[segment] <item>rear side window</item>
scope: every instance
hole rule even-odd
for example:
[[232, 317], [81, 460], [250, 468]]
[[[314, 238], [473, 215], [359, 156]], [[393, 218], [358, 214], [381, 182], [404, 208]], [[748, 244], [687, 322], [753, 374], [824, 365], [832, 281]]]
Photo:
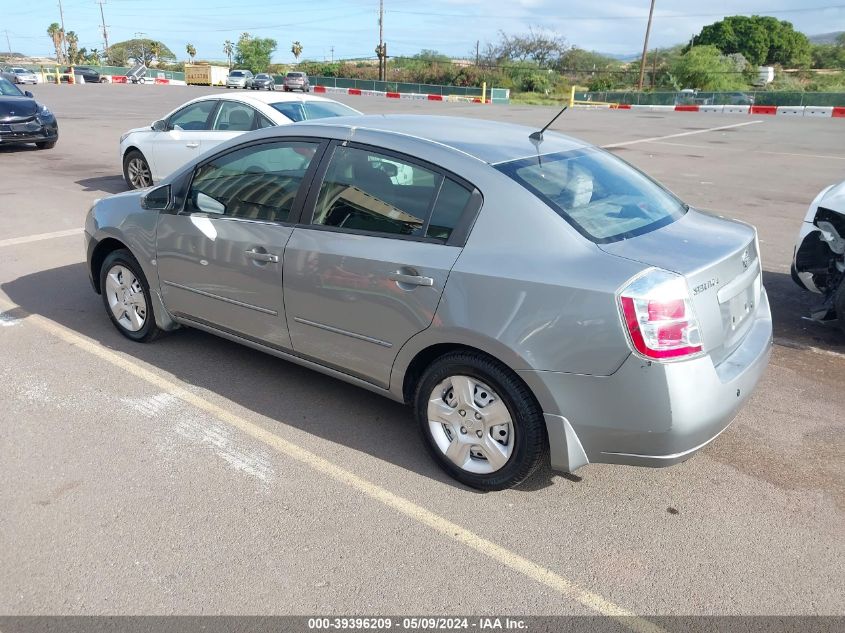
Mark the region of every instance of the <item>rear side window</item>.
[[391, 235], [425, 237], [446, 242], [462, 217], [472, 194], [467, 188], [440, 174], [419, 165], [363, 148], [341, 147], [336, 148], [322, 184], [316, 207], [313, 224]]
[[292, 121], [296, 122], [304, 120], [305, 116], [300, 102], [280, 102], [278, 103], [271, 104], [271, 107], [278, 111]]
[[614, 242], [652, 231], [673, 222], [685, 214], [687, 207], [671, 193], [631, 166], [607, 152], [596, 149], [586, 149], [534, 157], [498, 164], [497, 168], [536, 195], [588, 239], [598, 243]]
[[256, 111], [252, 108], [242, 103], [231, 101], [223, 101], [217, 115], [212, 129], [222, 131], [248, 131], [254, 129]]

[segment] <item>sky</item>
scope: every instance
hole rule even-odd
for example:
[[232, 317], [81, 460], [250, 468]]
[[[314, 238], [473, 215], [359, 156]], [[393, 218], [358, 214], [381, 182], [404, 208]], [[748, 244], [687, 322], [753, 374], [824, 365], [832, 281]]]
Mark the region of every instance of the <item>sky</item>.
[[[236, 42], [241, 32], [278, 40], [273, 62], [292, 62], [291, 43], [297, 39], [303, 46], [302, 58], [315, 60], [372, 57], [378, 40], [378, 0], [317, 0], [297, 3], [274, 0], [242, 0], [236, 3], [219, 0], [104, 0], [103, 8], [111, 44], [131, 38], [140, 32], [165, 43], [180, 59], [187, 59], [185, 45], [191, 43], [197, 48], [197, 59], [225, 60], [221, 47], [226, 38]], [[479, 40], [482, 51], [486, 42], [496, 42], [500, 30], [510, 34], [526, 32], [530, 26], [563, 36], [570, 45], [611, 54], [635, 54], [641, 51], [650, 0], [424, 0], [385, 0], [384, 35], [390, 56], [410, 56], [424, 49], [434, 49], [453, 57], [469, 57]], [[791, 22], [798, 30], [811, 35], [845, 29], [845, 5], [833, 0], [710, 0], [706, 3], [678, 0], [657, 0], [649, 47], [664, 47], [687, 41], [704, 26], [727, 15], [746, 14], [770, 15]], [[51, 22], [60, 22], [58, 0], [31, 4], [13, 0], [0, 0], [0, 48], [34, 56], [53, 55], [53, 46], [45, 31]], [[80, 47], [104, 49], [98, 0], [62, 0], [65, 28], [78, 33]]]

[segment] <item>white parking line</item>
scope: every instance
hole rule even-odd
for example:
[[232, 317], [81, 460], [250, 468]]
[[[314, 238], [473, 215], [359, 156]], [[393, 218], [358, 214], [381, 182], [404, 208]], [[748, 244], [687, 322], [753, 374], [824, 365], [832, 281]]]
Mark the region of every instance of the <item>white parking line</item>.
[[[233, 413], [201, 397], [177, 383], [145, 367], [142, 363], [113, 352], [99, 343], [49, 319], [40, 315], [28, 314], [23, 323], [33, 325], [74, 346], [89, 353], [185, 402], [209, 414], [283, 454], [338, 482], [343, 484], [452, 540], [462, 544], [506, 567], [544, 585], [559, 594], [573, 600], [602, 615], [614, 618], [623, 626], [638, 633], [666, 633], [665, 629], [617, 605], [599, 594], [581, 587], [572, 581], [445, 518], [356, 474]], [[0, 298], [0, 311], [23, 310]]]
[[0, 247], [10, 246], [45, 240], [64, 237], [81, 234], [84, 229], [78, 228], [68, 230], [45, 233], [0, 240]]
[[608, 144], [601, 147], [606, 148], [611, 148], [643, 143], [653, 142], [671, 138], [675, 138], [701, 134], [711, 132], [757, 124], [764, 122], [761, 120], [754, 120], [745, 122], [703, 129], [678, 133], [662, 136], [639, 139]]
[[845, 156], [826, 155], [822, 155], [802, 153], [784, 152], [761, 150], [735, 149], [727, 149], [723, 146], [719, 145], [700, 145], [680, 143], [675, 143], [667, 141], [655, 141], [648, 142], [656, 144], [695, 149], [700, 149], [715, 150], [721, 153], [729, 152], [730, 153], [759, 154], [796, 157], [829, 160], [845, 160]]

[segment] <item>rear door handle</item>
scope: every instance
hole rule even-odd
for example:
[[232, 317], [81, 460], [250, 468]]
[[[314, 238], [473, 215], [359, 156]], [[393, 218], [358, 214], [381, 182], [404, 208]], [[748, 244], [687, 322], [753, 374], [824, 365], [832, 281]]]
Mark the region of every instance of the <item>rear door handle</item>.
[[246, 256], [254, 260], [264, 262], [271, 262], [275, 263], [279, 261], [279, 257], [276, 255], [267, 252], [263, 252], [254, 250], [245, 251]]
[[186, 143], [186, 147], [189, 148], [195, 148], [199, 147], [199, 143], [197, 142], [188, 142], [190, 143]]
[[434, 285], [434, 279], [430, 277], [415, 275], [411, 275], [399, 273], [394, 273], [389, 276], [389, 279], [398, 283], [403, 284], [419, 286], [426, 286], [430, 287]]

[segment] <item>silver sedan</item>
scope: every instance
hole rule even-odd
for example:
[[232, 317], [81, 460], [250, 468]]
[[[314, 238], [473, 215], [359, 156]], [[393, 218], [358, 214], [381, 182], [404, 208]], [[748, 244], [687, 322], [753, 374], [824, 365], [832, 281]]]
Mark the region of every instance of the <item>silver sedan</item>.
[[765, 371], [771, 348], [772, 326], [754, 227], [693, 210], [655, 182], [609, 153], [566, 136], [501, 123], [445, 117], [382, 116], [327, 119], [250, 132], [203, 154], [153, 188], [99, 200], [85, 222], [90, 278], [116, 328], [126, 337], [142, 343], [182, 326], [199, 328], [344, 380], [410, 405], [428, 451], [449, 474], [469, 486], [493, 491], [518, 484], [546, 461], [557, 471], [572, 471], [593, 462], [662, 466], [681, 462], [716, 438], [730, 423]]

